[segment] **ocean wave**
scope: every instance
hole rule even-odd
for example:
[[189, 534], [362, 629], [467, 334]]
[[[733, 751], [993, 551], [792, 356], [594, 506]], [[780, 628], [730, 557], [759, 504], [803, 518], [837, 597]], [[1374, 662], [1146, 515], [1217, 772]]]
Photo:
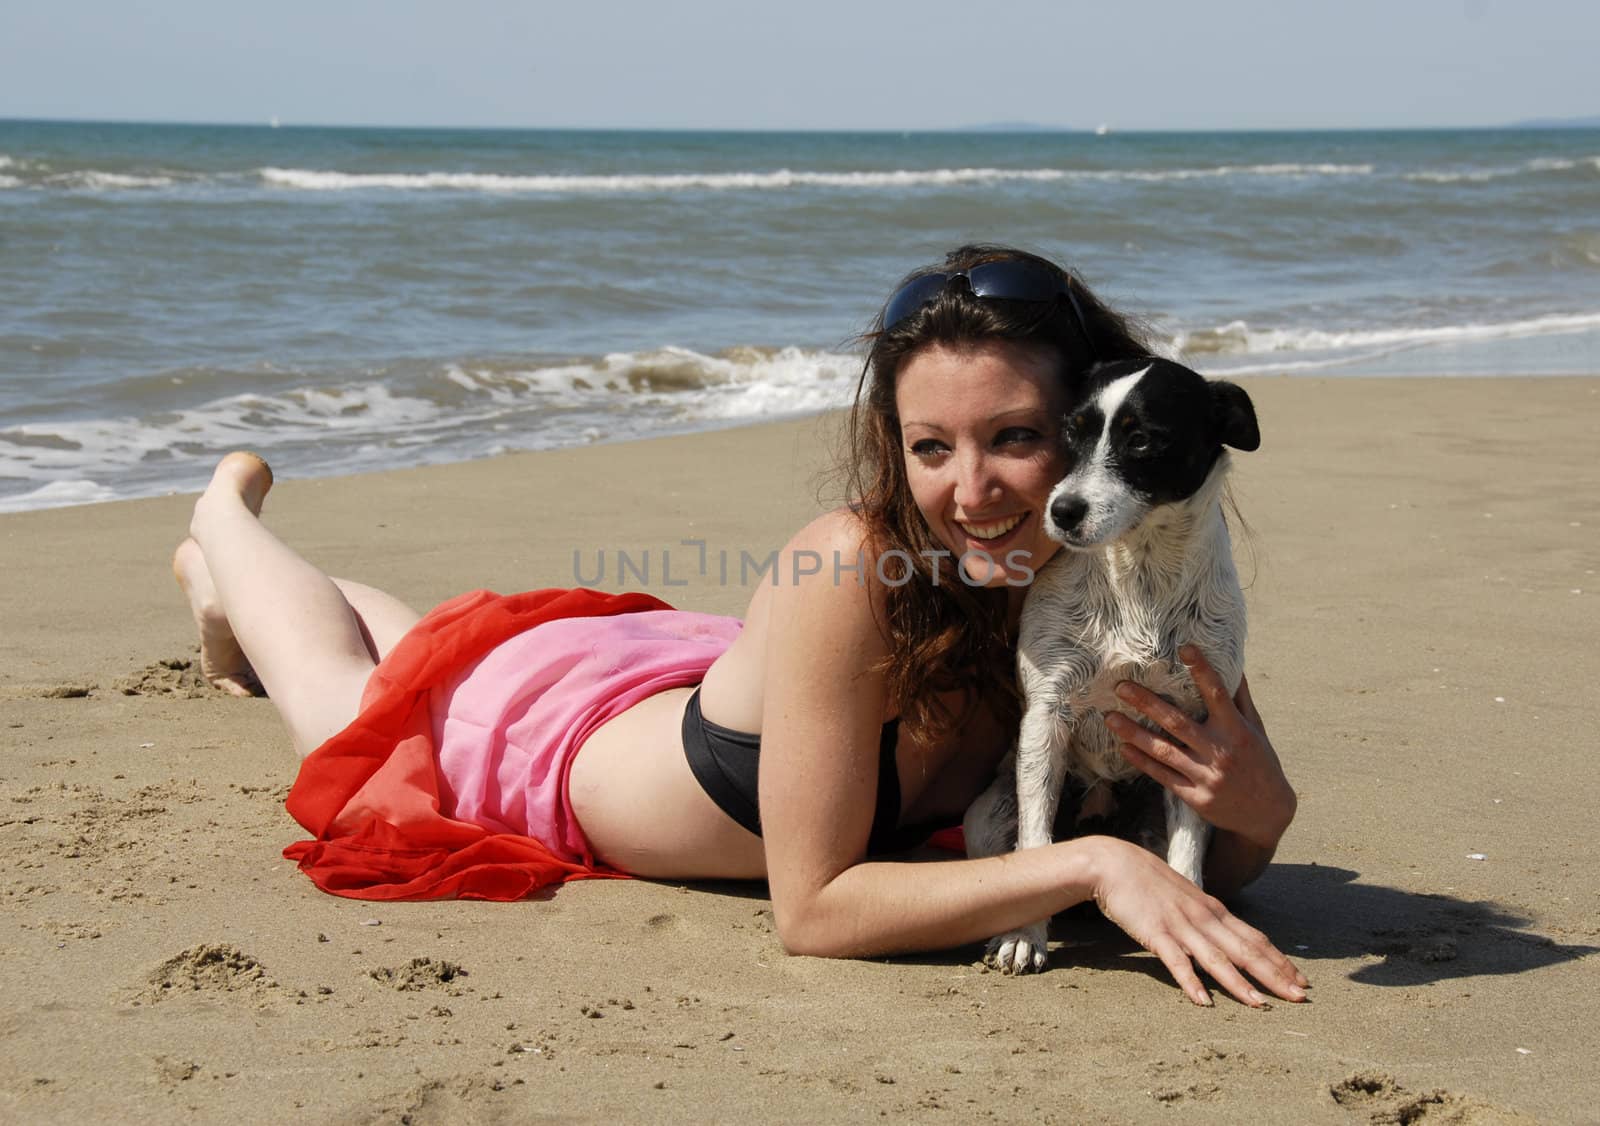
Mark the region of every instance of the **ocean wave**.
[[411, 380], [366, 381], [229, 395], [184, 409], [129, 417], [35, 423], [0, 430], [0, 477], [35, 486], [20, 496], [0, 497], [0, 512], [113, 499], [89, 487], [98, 480], [123, 483], [119, 498], [167, 491], [177, 482], [198, 484], [214, 459], [227, 450], [247, 445], [269, 456], [287, 449], [295, 473], [325, 475], [478, 457], [514, 449], [543, 449], [817, 413], [849, 403], [861, 363], [856, 356], [796, 349], [735, 348], [712, 356], [673, 346], [557, 364], [458, 361]]
[[1129, 182], [1160, 182], [1238, 176], [1293, 177], [1368, 175], [1374, 171], [1372, 164], [1353, 165], [1281, 163], [1159, 170], [1025, 169], [982, 167], [915, 170], [801, 171], [787, 169], [759, 172], [721, 172], [523, 175], [463, 172], [363, 173], [268, 167], [258, 171], [262, 181], [272, 186], [307, 191], [341, 191], [364, 190], [421, 191], [441, 190], [498, 193], [598, 194], [661, 193], [698, 190], [723, 191], [760, 191], [810, 187], [868, 190], [977, 185], [1010, 182], [1124, 181]]
[[167, 187], [176, 182], [174, 177], [167, 175], [138, 175], [90, 170], [83, 170], [51, 176], [46, 182], [73, 188], [92, 190], [118, 190]]
[[304, 192], [465, 192], [491, 194], [587, 195], [666, 194], [691, 191], [752, 192], [812, 188], [865, 191], [968, 187], [1007, 183], [1115, 183], [1154, 184], [1241, 178], [1304, 180], [1380, 176], [1416, 183], [1442, 185], [1480, 183], [1521, 176], [1570, 173], [1577, 170], [1600, 170], [1600, 155], [1577, 158], [1535, 158], [1515, 164], [1477, 168], [1451, 167], [1401, 171], [1371, 163], [1283, 162], [1164, 168], [1037, 168], [967, 167], [916, 169], [811, 170], [783, 168], [769, 170], [588, 173], [522, 173], [463, 171], [369, 172], [283, 167], [207, 173], [154, 169], [133, 172], [92, 169], [53, 172], [47, 164], [0, 153], [1, 186], [60, 188], [71, 190], [124, 190], [166, 188], [180, 183], [219, 186], [243, 183]]
[[26, 175], [21, 176], [10, 174], [0, 175], [0, 187], [62, 189], [70, 191], [109, 191], [166, 188], [184, 180], [193, 180], [198, 178], [174, 173], [137, 174], [88, 169], [65, 172], [48, 172], [48, 166], [35, 162], [21, 162], [12, 160], [0, 166]]
[[869, 172], [808, 172], [783, 169], [767, 172], [519, 175], [488, 173], [350, 173], [296, 169], [264, 168], [259, 175], [270, 185], [309, 191], [389, 190], [412, 191], [442, 190], [517, 193], [587, 193], [610, 194], [696, 190], [730, 191], [745, 190], [778, 190], [800, 186], [871, 188], [953, 185], [1018, 180], [1054, 180], [1067, 174], [1057, 170], [1020, 170], [977, 168]]
[[1120, 183], [1153, 184], [1240, 177], [1303, 179], [1370, 175], [1376, 170], [1372, 164], [1296, 163], [1245, 164], [1161, 169], [1099, 169], [975, 167], [833, 171], [782, 169], [757, 171], [585, 174], [524, 174], [464, 171], [369, 172], [267, 167], [248, 173], [193, 173], [160, 169], [137, 172], [98, 170], [51, 171], [48, 165], [6, 157], [0, 166], [8, 171], [0, 186], [102, 191], [156, 189], [181, 184], [220, 186], [243, 182], [302, 192], [461, 192], [490, 194], [577, 195], [668, 194], [693, 191], [756, 192], [811, 188], [862, 191], [953, 188], [1010, 183]]
[[1252, 329], [1245, 321], [1235, 321], [1215, 328], [1176, 333], [1171, 346], [1179, 353], [1194, 355], [1230, 355], [1296, 352], [1324, 352], [1374, 348], [1390, 348], [1516, 338], [1600, 330], [1600, 312], [1594, 313], [1550, 315], [1507, 322], [1426, 327], [1420, 326], [1341, 331], [1317, 329]]
[[1557, 173], [1589, 168], [1600, 171], [1600, 155], [1578, 159], [1558, 158], [1536, 158], [1517, 164], [1475, 169], [1427, 170], [1403, 174], [1402, 179], [1413, 182], [1441, 184], [1466, 183], [1479, 183], [1532, 174]]
[[1282, 177], [1301, 179], [1317, 177], [1351, 177], [1372, 175], [1377, 167], [1371, 164], [1331, 164], [1277, 163], [1249, 165], [1227, 165], [1210, 168], [1140, 171], [1136, 170], [1111, 170], [1078, 174], [1088, 178], [1157, 182], [1237, 176]]
[[49, 482], [29, 492], [12, 496], [0, 497], [0, 513], [11, 513], [38, 509], [97, 503], [120, 499], [114, 490], [93, 480], [83, 479], [69, 479]]

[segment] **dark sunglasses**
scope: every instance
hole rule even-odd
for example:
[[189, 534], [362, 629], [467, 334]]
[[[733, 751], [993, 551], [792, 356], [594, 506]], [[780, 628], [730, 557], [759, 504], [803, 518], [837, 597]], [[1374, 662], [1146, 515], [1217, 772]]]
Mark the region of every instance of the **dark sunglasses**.
[[1093, 345], [1077, 299], [1064, 278], [1053, 270], [1034, 262], [1020, 259], [1006, 259], [979, 264], [965, 271], [930, 273], [913, 278], [892, 295], [884, 309], [882, 331], [890, 331], [936, 298], [957, 278], [964, 279], [972, 295], [977, 298], [1036, 302], [1052, 301], [1059, 296], [1065, 296], [1071, 306], [1078, 330], [1092, 355]]

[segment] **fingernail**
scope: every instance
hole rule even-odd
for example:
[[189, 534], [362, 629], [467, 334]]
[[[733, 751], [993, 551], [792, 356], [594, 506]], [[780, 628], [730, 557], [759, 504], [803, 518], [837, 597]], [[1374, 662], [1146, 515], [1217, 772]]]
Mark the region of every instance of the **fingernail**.
[[1132, 700], [1134, 697], [1134, 690], [1132, 686], [1125, 682], [1118, 684], [1115, 690], [1118, 697], [1124, 700]]
[[1251, 989], [1248, 994], [1253, 1004], [1258, 1006], [1266, 1004], [1266, 998], [1256, 990]]
[[1297, 1001], [1303, 1001], [1307, 995], [1304, 989], [1297, 985], [1291, 985], [1288, 992], [1291, 999]]
[[1186, 644], [1180, 647], [1178, 652], [1181, 660], [1187, 662], [1191, 662], [1195, 659], [1197, 652], [1195, 648], [1191, 645]]

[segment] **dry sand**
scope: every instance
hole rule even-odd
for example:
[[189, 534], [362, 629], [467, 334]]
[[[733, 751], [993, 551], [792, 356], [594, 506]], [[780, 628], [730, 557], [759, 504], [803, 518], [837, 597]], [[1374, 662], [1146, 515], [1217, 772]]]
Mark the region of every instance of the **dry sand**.
[[[1154, 962], [1091, 914], [1061, 919], [1049, 973], [1020, 980], [980, 971], [977, 948], [889, 961], [822, 961], [782, 953], [761, 886], [582, 882], [540, 902], [372, 904], [320, 895], [278, 852], [301, 834], [281, 807], [295, 764], [269, 704], [195, 688], [177, 664], [193, 655], [186, 617], [166, 565], [190, 501], [177, 497], [0, 517], [0, 848], [4, 851], [0, 1115], [4, 1121], [767, 1121], [1292, 1122], [1296, 1123], [1600, 1121], [1600, 875], [1595, 862], [1595, 683], [1600, 680], [1600, 380], [1384, 380], [1255, 379], [1265, 449], [1238, 459], [1237, 497], [1256, 534], [1249, 666], [1253, 687], [1303, 803], [1275, 867], [1237, 904], [1313, 977], [1314, 1002], [1254, 1012], [1220, 997], [1209, 1011], [1187, 1004]], [[764, 555], [814, 510], [819, 423], [806, 422], [347, 479], [279, 483], [267, 520], [323, 567], [385, 587], [422, 607], [474, 585], [506, 590], [573, 583], [573, 551], [674, 552], [674, 580], [688, 571], [681, 538]], [[688, 608], [738, 613], [747, 592], [715, 581], [655, 590]]]

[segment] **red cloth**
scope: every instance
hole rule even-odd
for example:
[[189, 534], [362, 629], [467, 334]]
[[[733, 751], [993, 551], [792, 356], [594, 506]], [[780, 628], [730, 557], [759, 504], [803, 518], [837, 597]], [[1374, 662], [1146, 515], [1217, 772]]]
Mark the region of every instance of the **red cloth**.
[[609, 594], [583, 589], [551, 589], [504, 596], [481, 590], [460, 596], [431, 610], [377, 667], [365, 690], [358, 717], [305, 758], [286, 802], [290, 814], [317, 839], [293, 844], [283, 851], [322, 890], [345, 897], [373, 900], [458, 898], [516, 900], [552, 884], [583, 878], [626, 878], [624, 873], [561, 859], [535, 838], [497, 832], [443, 815], [429, 707], [429, 691], [509, 638], [552, 619], [670, 609], [663, 601], [642, 593]]

